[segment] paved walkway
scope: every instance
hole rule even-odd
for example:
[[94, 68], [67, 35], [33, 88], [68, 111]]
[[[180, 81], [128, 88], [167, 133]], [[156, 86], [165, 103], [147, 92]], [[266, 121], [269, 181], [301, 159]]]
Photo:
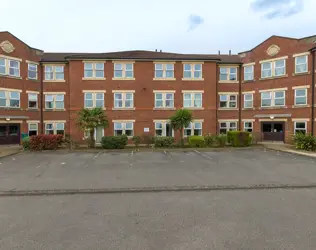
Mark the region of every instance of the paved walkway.
[[279, 151], [291, 153], [299, 155], [302, 155], [316, 158], [316, 152], [312, 152], [299, 150], [295, 149], [295, 148], [293, 145], [277, 143], [265, 143], [267, 142], [261, 144], [266, 148]]
[[1, 145], [0, 148], [0, 158], [11, 155], [21, 152], [22, 148], [20, 145]]

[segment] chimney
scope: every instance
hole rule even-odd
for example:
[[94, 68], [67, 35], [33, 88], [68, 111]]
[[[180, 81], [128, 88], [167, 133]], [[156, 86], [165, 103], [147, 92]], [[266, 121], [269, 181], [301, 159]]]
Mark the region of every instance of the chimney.
[[159, 51], [162, 52], [162, 50]]
[[231, 55], [231, 50], [229, 50], [229, 55]]
[[221, 52], [219, 51], [221, 50], [218, 50], [218, 54], [219, 56]]

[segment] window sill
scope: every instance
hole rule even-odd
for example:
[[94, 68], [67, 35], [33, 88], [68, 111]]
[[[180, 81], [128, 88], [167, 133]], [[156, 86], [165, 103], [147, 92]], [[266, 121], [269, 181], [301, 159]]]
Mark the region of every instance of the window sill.
[[275, 106], [271, 107], [261, 107], [257, 108], [260, 110], [269, 109], [280, 109], [289, 108], [286, 106]]
[[126, 80], [124, 81], [128, 80], [126, 81], [131, 80], [135, 80], [135, 78], [114, 78], [113, 76], [112, 80]]
[[134, 108], [112, 108], [112, 110], [122, 111], [121, 110], [123, 111], [130, 110], [135, 110], [135, 106]]
[[24, 110], [22, 108], [18, 107], [0, 107], [0, 109], [5, 110]]
[[311, 106], [309, 105], [293, 105], [292, 108], [308, 108]]
[[26, 111], [39, 111], [39, 109], [37, 108], [27, 108]]
[[36, 79], [26, 78], [27, 81], [40, 82], [38, 79]]
[[239, 83], [239, 81], [235, 81], [225, 80], [220, 80], [217, 82], [222, 83]]
[[175, 78], [153, 78], [154, 81], [174, 81], [177, 79]]
[[4, 75], [0, 74], [0, 77], [4, 77], [14, 79], [20, 79], [21, 81], [22, 77], [18, 76], [16, 76]]
[[44, 111], [51, 112], [55, 111], [60, 112], [66, 111], [66, 109], [44, 109]]
[[255, 108], [251, 107], [253, 108], [242, 108], [242, 110], [255, 110]]
[[222, 110], [221, 111], [223, 110], [228, 111], [234, 110], [238, 110], [238, 108], [218, 108], [218, 110]]
[[64, 80], [43, 80], [43, 82], [67, 82]]
[[172, 107], [174, 108], [168, 108], [165, 107], [161, 108], [153, 108], [153, 110], [176, 110], [176, 108]]
[[309, 71], [308, 72], [294, 73], [293, 72], [292, 76], [299, 76], [304, 75], [308, 75], [312, 72]]
[[204, 107], [183, 107], [183, 109], [194, 110], [204, 110]]
[[254, 80], [246, 80], [242, 81], [242, 83], [254, 83], [256, 81]]
[[269, 80], [283, 78], [288, 77], [288, 74], [284, 74], [286, 75], [278, 76], [269, 77], [263, 78], [258, 79], [261, 81], [265, 80]]
[[[84, 107], [84, 109], [88, 109], [91, 110], [97, 107]], [[106, 110], [106, 108], [102, 108], [102, 110]]]
[[204, 81], [204, 78], [182, 78], [182, 81]]
[[93, 81], [97, 81], [100, 80], [98, 81], [102, 80], [100, 81], [105, 80], [107, 79], [103, 77], [104, 78], [98, 78], [94, 77], [92, 78], [88, 78], [82, 77], [82, 80], [89, 81], [89, 80]]

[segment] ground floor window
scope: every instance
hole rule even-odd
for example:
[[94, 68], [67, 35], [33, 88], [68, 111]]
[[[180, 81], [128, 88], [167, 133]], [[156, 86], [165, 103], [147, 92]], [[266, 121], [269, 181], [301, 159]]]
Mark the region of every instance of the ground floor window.
[[227, 121], [229, 122], [220, 122], [219, 130], [220, 134], [225, 134], [229, 131], [236, 131], [237, 129], [237, 122], [231, 121]]
[[60, 134], [64, 135], [64, 123], [60, 123], [56, 122], [57, 123], [51, 122], [53, 123], [46, 123], [45, 126], [45, 134]]
[[201, 136], [202, 134], [202, 122], [191, 122], [188, 127], [184, 128], [184, 137], [193, 136], [191, 135]]
[[133, 136], [133, 122], [114, 122], [114, 134], [115, 136], [119, 136], [124, 134], [128, 136]]
[[253, 131], [253, 122], [245, 121], [244, 124], [244, 131], [251, 132]]
[[172, 128], [170, 123], [166, 121], [159, 121], [155, 122], [155, 136], [174, 136], [174, 130]]
[[303, 122], [305, 121], [301, 122], [294, 122], [294, 134], [299, 133], [301, 133], [306, 134], [307, 130], [307, 122]]
[[28, 135], [31, 136], [36, 136], [38, 133], [38, 123], [29, 123], [28, 126], [28, 132], [29, 130]]

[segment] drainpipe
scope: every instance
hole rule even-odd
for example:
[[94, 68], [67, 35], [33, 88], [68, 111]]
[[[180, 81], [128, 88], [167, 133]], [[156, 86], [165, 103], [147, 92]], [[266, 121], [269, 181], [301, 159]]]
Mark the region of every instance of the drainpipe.
[[40, 63], [41, 74], [40, 75], [40, 124], [41, 124], [40, 128], [41, 130], [41, 134], [44, 134], [43, 113], [43, 88], [44, 90], [43, 84], [44, 72], [42, 63]]
[[216, 125], [216, 133], [217, 135], [219, 131], [218, 130], [218, 78], [219, 70], [218, 63], [216, 63], [216, 98], [215, 96], [216, 103], [216, 107], [215, 105], [216, 109], [215, 115]]
[[242, 84], [241, 86], [242, 82], [241, 83], [242, 79], [241, 77], [242, 73], [242, 66], [240, 63], [239, 68], [239, 93], [238, 97], [239, 101], [238, 99], [239, 113], [239, 131], [241, 131], [241, 120], [242, 122], [241, 118], [242, 106], [241, 107], [242, 93]]
[[314, 111], [315, 95], [315, 57], [316, 47], [312, 49], [312, 84], [311, 88], [312, 92], [312, 103], [311, 108], [312, 106], [311, 113], [312, 111], [311, 118], [311, 134], [314, 135], [314, 125], [315, 121], [314, 115]]

